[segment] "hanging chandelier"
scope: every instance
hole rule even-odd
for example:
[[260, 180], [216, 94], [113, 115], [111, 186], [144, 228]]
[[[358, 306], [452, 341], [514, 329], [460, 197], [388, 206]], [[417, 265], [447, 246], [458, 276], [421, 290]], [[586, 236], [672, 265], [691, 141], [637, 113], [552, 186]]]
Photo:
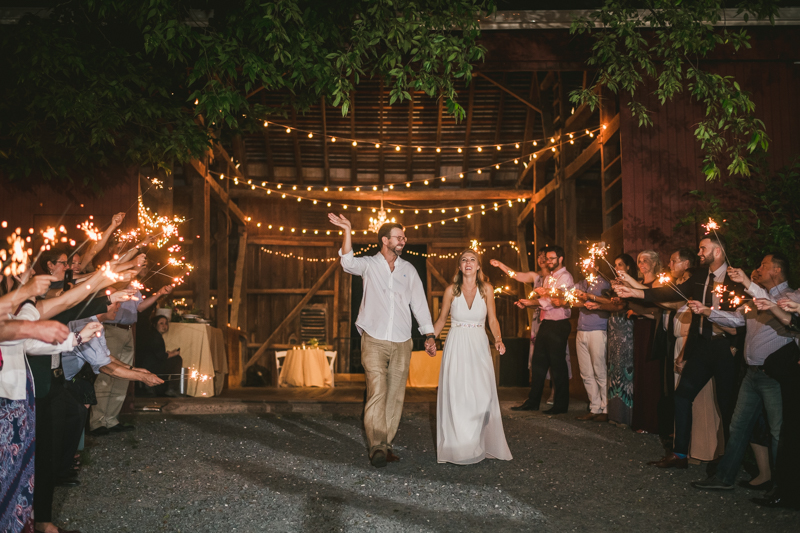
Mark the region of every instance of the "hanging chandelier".
[[369, 231], [377, 233], [382, 225], [388, 222], [395, 223], [396, 219], [393, 217], [390, 219], [388, 218], [387, 213], [384, 209], [383, 204], [383, 196], [384, 192], [381, 190], [381, 205], [376, 217], [370, 217], [369, 222]]

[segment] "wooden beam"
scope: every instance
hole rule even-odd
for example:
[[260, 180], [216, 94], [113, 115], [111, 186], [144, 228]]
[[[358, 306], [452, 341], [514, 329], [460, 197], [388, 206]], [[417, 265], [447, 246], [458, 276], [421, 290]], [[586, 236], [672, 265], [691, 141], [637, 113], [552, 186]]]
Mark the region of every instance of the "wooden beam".
[[[384, 192], [384, 201], [433, 201], [456, 200], [460, 201], [481, 200], [515, 200], [519, 198], [529, 198], [533, 194], [529, 191], [511, 188], [473, 189], [467, 191], [449, 187], [436, 190], [423, 190], [413, 191], [395, 189]], [[380, 201], [381, 191], [366, 190], [356, 191], [332, 191], [313, 190], [302, 192], [303, 198], [333, 201]], [[231, 190], [231, 198], [260, 198], [266, 200], [272, 200], [275, 195], [267, 195], [264, 191], [243, 188]]]
[[[291, 114], [292, 134], [294, 154], [296, 173], [296, 178], [295, 180], [298, 185], [303, 185], [303, 168], [301, 152], [297, 129], [297, 122], [296, 111], [293, 105], [291, 107]], [[292, 105], [295, 102], [292, 99]]]
[[235, 329], [240, 327], [239, 321], [240, 309], [242, 301], [243, 291], [243, 282], [247, 243], [247, 233], [246, 229], [240, 229], [238, 239], [238, 251], [235, 269], [231, 311], [231, 316], [230, 320], [231, 328]]
[[320, 247], [332, 247], [341, 245], [341, 238], [337, 234], [338, 241], [331, 240], [309, 239], [278, 236], [252, 235], [248, 239], [248, 245], [275, 246], [297, 246]]
[[[275, 289], [247, 289], [247, 295], [304, 295], [308, 293], [309, 289], [307, 288], [279, 288]], [[335, 292], [328, 290], [318, 290], [315, 296], [333, 296]]]
[[[528, 108], [526, 114], [526, 119], [523, 136], [523, 142], [521, 156], [524, 157], [532, 153], [533, 128], [535, 119], [534, 110]], [[538, 76], [536, 72], [533, 72], [529, 92], [529, 100], [538, 102], [538, 100], [533, 100], [538, 97]]]
[[191, 277], [194, 287], [194, 307], [200, 310], [204, 318], [210, 318], [209, 306], [210, 294], [210, 247], [211, 243], [210, 234], [210, 200], [211, 188], [208, 180], [201, 175], [193, 178], [192, 183], [193, 195], [192, 208], [192, 225], [195, 238], [192, 248], [192, 258], [196, 269]]
[[469, 84], [468, 103], [465, 130], [464, 153], [462, 163], [462, 173], [464, 173], [464, 178], [460, 180], [461, 189], [467, 187], [469, 166], [470, 146], [470, 140], [473, 116], [474, 98], [475, 87], [477, 83], [477, 81], [474, 77]]
[[333, 262], [302, 299], [262, 344], [256, 352], [247, 362], [244, 367], [244, 371], [254, 365], [269, 347], [275, 337], [290, 323], [299, 315], [303, 308], [311, 299], [339, 266], [339, 259]]
[[550, 149], [540, 149], [537, 153], [536, 151], [537, 158], [533, 158], [527, 162], [527, 166], [522, 169], [515, 185], [516, 188], [520, 188], [522, 185], [529, 172], [532, 172], [533, 168], [537, 163], [541, 164], [558, 155], [559, 149], [557, 148], [555, 153]]
[[322, 141], [323, 143], [323, 159], [324, 183], [326, 186], [330, 184], [330, 169], [328, 145], [327, 127], [326, 101], [325, 96], [322, 96], [320, 102], [322, 122], [323, 137]]
[[565, 170], [564, 179], [567, 180], [579, 177], [583, 173], [590, 167], [600, 159], [600, 149], [602, 145], [599, 136], [575, 158], [572, 162], [567, 165]]
[[[358, 148], [355, 146], [351, 146], [351, 157], [350, 180], [350, 185], [357, 185], [358, 158]], [[356, 139], [356, 128], [355, 105], [355, 91], [350, 91], [350, 107], [349, 111], [350, 119], [350, 135], [352, 139]]]
[[518, 95], [509, 89], [480, 72], [474, 72], [472, 77], [479, 76], [488, 81], [500, 89], [504, 92], [510, 95], [535, 111], [541, 113], [541, 109], [540, 109], [530, 102], [524, 98]]
[[[334, 247], [338, 250], [341, 245], [341, 237], [336, 235], [336, 241], [330, 241], [309, 239], [307, 240], [301, 237], [293, 238], [278, 236], [255, 235], [248, 237], [248, 245], [257, 246], [279, 246], [302, 247]], [[460, 238], [418, 237], [414, 237], [412, 241], [415, 244], [432, 244], [439, 248], [446, 248], [463, 249], [466, 241]], [[374, 244], [374, 234], [368, 235], [363, 235], [360, 233], [352, 236], [353, 244]], [[508, 239], [504, 240], [492, 241], [482, 241], [484, 247], [489, 247], [497, 245], [508, 244]], [[472, 220], [478, 221], [482, 218], [474, 216]]]
[[217, 304], [216, 319], [217, 327], [223, 330], [229, 326], [229, 315], [228, 311], [229, 299], [228, 271], [229, 265], [229, 236], [231, 228], [231, 222], [225, 205], [218, 214], [218, 228], [216, 238], [217, 282]]
[[[516, 229], [517, 245], [519, 251], [518, 256], [518, 267], [520, 272], [528, 272], [530, 269], [528, 258], [528, 249], [525, 228], [519, 223]], [[517, 333], [518, 337], [524, 337], [525, 327], [531, 324], [533, 312], [533, 308], [526, 308], [525, 316], [527, 320], [524, 322], [520, 322], [520, 326]], [[523, 289], [521, 297], [526, 298], [533, 288], [527, 282], [521, 285]]]
[[[426, 260], [426, 265], [427, 269], [432, 275], [441, 285], [443, 289], [446, 289], [449, 284], [444, 277], [439, 271], [433, 264], [429, 257]], [[428, 286], [429, 291], [432, 290], [432, 287]]]
[[548, 184], [535, 194], [531, 200], [531, 202], [536, 204], [542, 201], [552, 192], [559, 188], [559, 180], [554, 179], [548, 183]]
[[[211, 192], [215, 194], [223, 204], [227, 204], [229, 211], [237, 220], [241, 225], [247, 225], [246, 217], [239, 207], [235, 203], [231, 201], [228, 194], [216, 181], [209, 173], [205, 164], [198, 160], [191, 160], [190, 164], [209, 184]], [[240, 179], [244, 180], [243, 174]], [[224, 152], [226, 156], [228, 152]]]
[[264, 127], [263, 130], [264, 144], [265, 144], [267, 163], [267, 181], [274, 181], [275, 179], [273, 158], [272, 149], [270, 141], [270, 132], [269, 134], [270, 127]]
[[517, 220], [517, 227], [521, 226], [525, 221], [529, 214], [533, 211], [535, 206], [535, 202], [531, 200], [527, 203], [525, 207], [518, 217]]

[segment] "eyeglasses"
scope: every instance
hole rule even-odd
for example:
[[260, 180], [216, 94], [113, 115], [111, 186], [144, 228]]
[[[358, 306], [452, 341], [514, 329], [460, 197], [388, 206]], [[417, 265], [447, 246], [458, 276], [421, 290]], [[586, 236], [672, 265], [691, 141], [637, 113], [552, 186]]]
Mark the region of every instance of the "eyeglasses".
[[68, 261], [56, 261], [55, 264], [60, 264], [67, 265], [68, 263]]
[[404, 236], [392, 236], [389, 238], [393, 238], [398, 240], [399, 241], [403, 242], [407, 241], [407, 238]]

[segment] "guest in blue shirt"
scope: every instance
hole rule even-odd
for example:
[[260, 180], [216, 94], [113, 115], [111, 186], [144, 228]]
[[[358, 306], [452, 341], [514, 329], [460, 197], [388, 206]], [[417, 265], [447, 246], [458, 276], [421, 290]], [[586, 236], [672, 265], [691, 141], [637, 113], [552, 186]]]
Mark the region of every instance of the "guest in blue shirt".
[[590, 401], [589, 413], [579, 416], [578, 420], [586, 420], [607, 421], [607, 324], [609, 316], [609, 312], [596, 309], [588, 309], [583, 304], [583, 299], [593, 300], [596, 296], [604, 296], [603, 291], [610, 290], [610, 284], [598, 274], [594, 267], [589, 267], [588, 272], [589, 279], [585, 279], [575, 284], [576, 292], [582, 300], [573, 306], [580, 308], [576, 339], [576, 350], [578, 358], [580, 373]]

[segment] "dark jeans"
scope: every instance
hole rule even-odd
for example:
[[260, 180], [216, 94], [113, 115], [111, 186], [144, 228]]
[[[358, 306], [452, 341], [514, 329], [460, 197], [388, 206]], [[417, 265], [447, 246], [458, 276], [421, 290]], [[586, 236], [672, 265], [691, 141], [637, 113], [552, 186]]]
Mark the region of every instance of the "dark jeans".
[[65, 412], [66, 416], [62, 449], [57, 469], [56, 478], [68, 477], [72, 472], [74, 456], [77, 452], [86, 423], [88, 416], [89, 410], [69, 393], [69, 400], [65, 406]]
[[729, 429], [735, 405], [737, 374], [737, 360], [731, 352], [729, 341], [725, 338], [709, 340], [699, 337], [692, 340], [703, 345], [693, 347], [691, 358], [687, 360], [681, 376], [680, 382], [675, 392], [675, 434], [674, 453], [687, 454], [691, 438], [692, 420], [692, 407], [694, 399], [709, 381], [714, 377], [717, 403], [719, 407], [726, 443], [729, 439]]
[[782, 497], [800, 501], [800, 437], [800, 365], [798, 359], [800, 352], [794, 343], [790, 343], [774, 353], [765, 361], [764, 368], [766, 372], [780, 383], [781, 389], [783, 412], [783, 418], [778, 446], [776, 466], [773, 479]]
[[566, 411], [569, 405], [569, 381], [568, 370], [565, 355], [571, 327], [569, 320], [546, 320], [542, 322], [536, 337], [531, 364], [532, 377], [529, 401], [538, 408], [542, 395], [548, 368], [550, 371], [551, 377], [555, 391], [553, 409], [557, 410]]
[[60, 381], [53, 379], [48, 394], [43, 397], [36, 398], [36, 449], [34, 465], [35, 482], [34, 487], [34, 514], [36, 522], [52, 522], [52, 509], [56, 475], [59, 468], [59, 460], [61, 456], [66, 417], [66, 405], [70, 398]]
[[727, 484], [733, 484], [735, 480], [751, 438], [755, 426], [763, 410], [765, 410], [772, 434], [771, 450], [773, 461], [776, 457], [778, 441], [780, 435], [782, 419], [782, 408], [781, 387], [779, 383], [765, 374], [761, 369], [749, 368], [741, 385], [737, 402], [730, 428], [730, 440], [726, 440], [725, 453], [716, 471], [716, 478]]

